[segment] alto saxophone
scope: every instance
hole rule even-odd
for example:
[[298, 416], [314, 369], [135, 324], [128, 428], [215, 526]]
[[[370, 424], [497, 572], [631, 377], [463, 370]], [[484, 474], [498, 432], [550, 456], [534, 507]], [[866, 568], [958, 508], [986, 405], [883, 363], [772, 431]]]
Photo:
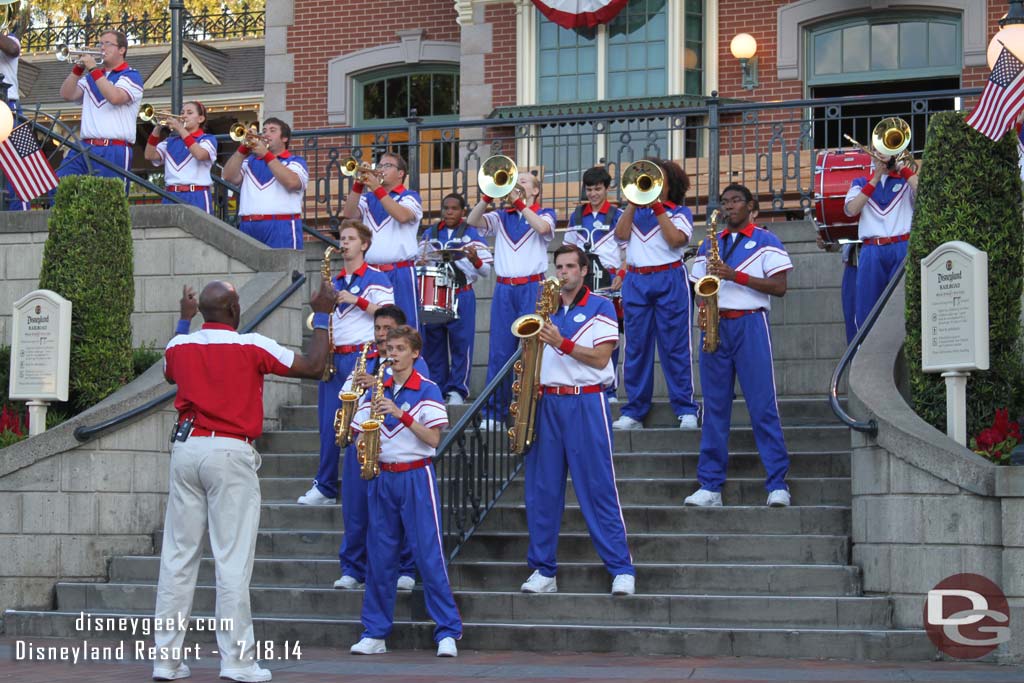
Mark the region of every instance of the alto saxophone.
[[[695, 295], [704, 300], [698, 314], [698, 327], [703, 331], [704, 335], [702, 350], [707, 353], [714, 353], [719, 345], [719, 320], [718, 293], [722, 283], [718, 276], [707, 274], [698, 280], [695, 286]], [[708, 233], [709, 247], [706, 257], [706, 263], [710, 271], [710, 265], [721, 262], [718, 244], [717, 228], [720, 216], [720, 211], [715, 209], [708, 221]]]
[[558, 279], [549, 278], [541, 283], [534, 313], [521, 316], [512, 323], [512, 333], [521, 339], [522, 356], [514, 365], [515, 378], [512, 388], [513, 396], [509, 411], [513, 418], [513, 425], [508, 431], [511, 452], [518, 454], [526, 453], [533, 441], [540, 388], [540, 375], [543, 349], [539, 337], [540, 330], [550, 319], [550, 315], [557, 310], [561, 285]]
[[[351, 433], [350, 429], [352, 420], [357, 409], [358, 402], [362, 398], [364, 391], [354, 383], [347, 391], [343, 389], [338, 395], [341, 404], [335, 415], [334, 426], [336, 437], [336, 444], [341, 447], [347, 446], [350, 441]], [[353, 374], [353, 379], [365, 373], [367, 354], [371, 344], [368, 342], [363, 344], [362, 348], [356, 362]]]
[[374, 413], [374, 408], [384, 396], [383, 378], [385, 370], [391, 363], [390, 359], [382, 359], [375, 375], [376, 381], [370, 404], [370, 417], [361, 423], [362, 437], [357, 447], [358, 461], [360, 465], [360, 477], [364, 480], [371, 480], [377, 477], [380, 472], [379, 459], [381, 447], [380, 438], [380, 431], [384, 418], [383, 414]]
[[[335, 369], [333, 359], [334, 340], [333, 335], [333, 308], [328, 323], [328, 333], [329, 347], [328, 360], [320, 380], [326, 382], [332, 378], [335, 373]], [[324, 253], [321, 265], [321, 275], [323, 280], [330, 282], [332, 277], [331, 271], [330, 260], [333, 254], [339, 250], [332, 246], [328, 246]], [[313, 313], [308, 316], [306, 323], [308, 329], [313, 329]]]

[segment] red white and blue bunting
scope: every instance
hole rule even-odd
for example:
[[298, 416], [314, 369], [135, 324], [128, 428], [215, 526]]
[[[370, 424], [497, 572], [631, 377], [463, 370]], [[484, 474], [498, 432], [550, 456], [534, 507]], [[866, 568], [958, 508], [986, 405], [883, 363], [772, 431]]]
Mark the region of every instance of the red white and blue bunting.
[[560, 26], [567, 29], [587, 28], [610, 22], [626, 5], [629, 0], [532, 0], [533, 4], [550, 20]]

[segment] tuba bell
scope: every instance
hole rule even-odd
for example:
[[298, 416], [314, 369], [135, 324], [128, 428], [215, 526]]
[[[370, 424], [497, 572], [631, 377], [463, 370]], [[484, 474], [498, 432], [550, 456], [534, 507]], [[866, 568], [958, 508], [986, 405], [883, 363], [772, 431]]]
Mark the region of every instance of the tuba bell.
[[639, 206], [646, 206], [660, 199], [665, 180], [663, 170], [656, 164], [647, 160], [639, 160], [630, 164], [623, 170], [620, 182], [620, 192], [630, 202]]
[[514, 161], [509, 157], [502, 155], [493, 155], [483, 162], [478, 172], [478, 183], [481, 193], [495, 199], [499, 199], [508, 195], [518, 187], [518, 170]]

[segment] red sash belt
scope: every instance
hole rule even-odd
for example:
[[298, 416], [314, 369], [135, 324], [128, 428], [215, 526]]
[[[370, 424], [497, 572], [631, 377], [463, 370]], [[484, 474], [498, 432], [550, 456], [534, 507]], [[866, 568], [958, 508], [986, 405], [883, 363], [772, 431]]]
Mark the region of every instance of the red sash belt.
[[380, 469], [387, 472], [398, 473], [427, 467], [433, 461], [428, 457], [422, 459], [410, 462], [395, 463], [379, 462]]
[[361, 351], [363, 345], [339, 345], [334, 347], [334, 354], [343, 354], [356, 353]]
[[250, 443], [254, 440], [244, 435], [218, 431], [214, 431], [202, 428], [192, 428], [190, 435], [192, 437], [216, 437], [229, 438], [243, 441], [247, 443]]
[[533, 282], [540, 282], [543, 278], [542, 272], [534, 275], [521, 277], [504, 277], [498, 276], [495, 280], [499, 283], [509, 285], [521, 285]]
[[165, 189], [172, 192], [181, 192], [204, 191], [208, 190], [210, 186], [194, 185], [168, 185]]
[[241, 222], [249, 222], [271, 220], [296, 220], [301, 218], [301, 214], [254, 214], [241, 216]]
[[880, 246], [908, 241], [911, 234], [909, 232], [891, 237], [881, 237], [867, 238], [863, 240], [863, 244], [866, 245]]
[[413, 260], [406, 260], [390, 264], [369, 264], [373, 267], [383, 272], [389, 272], [401, 268], [411, 267], [415, 264]]
[[627, 266], [627, 271], [642, 274], [647, 274], [679, 268], [683, 265], [681, 261], [678, 261], [670, 263], [653, 266]]
[[99, 146], [103, 147], [110, 146], [128, 146], [132, 143], [123, 140], [111, 139], [88, 138], [83, 140], [84, 143], [94, 146]]
[[573, 395], [598, 393], [604, 391], [604, 387], [600, 385], [587, 385], [583, 386], [542, 386], [543, 394], [564, 395]]
[[756, 309], [739, 310], [735, 309], [719, 310], [719, 317], [722, 319], [735, 319], [743, 317], [747, 315], [759, 313], [763, 312], [766, 309], [760, 308]]

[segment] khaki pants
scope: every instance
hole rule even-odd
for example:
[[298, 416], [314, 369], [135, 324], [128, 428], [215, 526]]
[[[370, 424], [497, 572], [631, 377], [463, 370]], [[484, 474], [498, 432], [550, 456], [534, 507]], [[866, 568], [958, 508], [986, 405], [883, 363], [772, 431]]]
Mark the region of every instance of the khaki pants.
[[[216, 570], [216, 599], [217, 641], [223, 669], [245, 668], [255, 660], [249, 589], [260, 514], [261, 497], [257, 473], [261, 458], [252, 446], [244, 441], [222, 437], [192, 437], [184, 442], [176, 442], [171, 451], [169, 495], [167, 504], [155, 616], [165, 623], [188, 619], [191, 612], [204, 535], [208, 528]], [[153, 630], [156, 647], [180, 652], [186, 633], [173, 627], [169, 630]], [[160, 666], [174, 669], [179, 662], [166, 658]], [[225, 619], [230, 621], [230, 629], [220, 629]]]

